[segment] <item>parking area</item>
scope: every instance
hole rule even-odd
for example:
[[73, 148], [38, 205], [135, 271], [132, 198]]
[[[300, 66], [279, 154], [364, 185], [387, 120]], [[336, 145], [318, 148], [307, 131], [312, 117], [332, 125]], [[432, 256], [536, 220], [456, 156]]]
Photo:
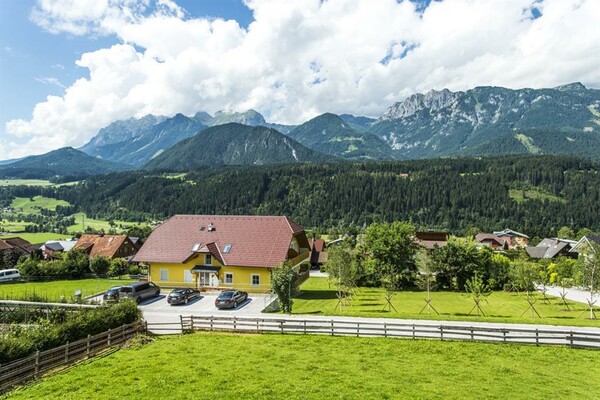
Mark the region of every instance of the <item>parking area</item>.
[[254, 294], [250, 293], [248, 299], [236, 308], [232, 309], [217, 309], [214, 302], [219, 294], [202, 294], [200, 298], [190, 300], [188, 304], [176, 305], [171, 305], [167, 303], [166, 296], [169, 293], [162, 293], [158, 297], [146, 300], [140, 303], [140, 307], [146, 319], [152, 315], [158, 317], [165, 314], [177, 316], [182, 315], [242, 315], [246, 316], [251, 315], [260, 315], [262, 310], [267, 306], [270, 300], [269, 296], [262, 294]]

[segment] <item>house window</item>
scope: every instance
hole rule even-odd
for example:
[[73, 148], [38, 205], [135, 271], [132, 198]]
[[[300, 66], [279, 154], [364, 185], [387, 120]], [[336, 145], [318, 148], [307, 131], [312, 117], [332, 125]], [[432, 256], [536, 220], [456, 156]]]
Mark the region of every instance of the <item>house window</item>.
[[295, 240], [290, 243], [290, 248], [296, 251], [297, 252], [299, 251], [299, 247], [298, 243]]
[[225, 284], [232, 285], [233, 283], [233, 273], [226, 273], [224, 274], [225, 278]]
[[162, 268], [164, 269], [160, 269], [160, 280], [163, 281], [168, 281], [168, 269], [166, 269]]
[[251, 274], [251, 286], [259, 286], [260, 284], [260, 275], [256, 274]]
[[205, 257], [205, 265], [212, 265], [212, 255], [210, 254], [206, 254]]
[[232, 245], [230, 244], [226, 244], [224, 248], [223, 253], [229, 253], [231, 249]]

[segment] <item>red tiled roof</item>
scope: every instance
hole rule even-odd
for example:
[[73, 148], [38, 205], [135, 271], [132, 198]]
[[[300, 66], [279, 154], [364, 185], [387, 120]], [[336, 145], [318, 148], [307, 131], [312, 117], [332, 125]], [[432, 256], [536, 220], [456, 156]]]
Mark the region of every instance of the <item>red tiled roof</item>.
[[[274, 267], [286, 260], [289, 246], [293, 236], [304, 232], [303, 228], [286, 217], [282, 216], [225, 216], [203, 215], [175, 215], [155, 229], [134, 258], [138, 262], [158, 262], [181, 263], [191, 258], [197, 253], [208, 251], [224, 265], [263, 267]], [[208, 225], [213, 224], [214, 230], [209, 232]], [[231, 245], [229, 252], [225, 252], [226, 245]]]
[[312, 242], [312, 250], [317, 251], [315, 252], [320, 252], [324, 251], [325, 245], [325, 241], [322, 239], [313, 239]]
[[111, 258], [113, 258], [117, 251], [127, 238], [127, 235], [98, 235], [86, 234], [81, 236], [73, 248], [81, 248], [87, 251], [91, 248], [88, 256], [93, 257], [99, 255], [105, 256]]
[[19, 237], [12, 237], [10, 238], [1, 239], [0, 244], [0, 250], [4, 250], [12, 248], [19, 250], [26, 253], [30, 253], [34, 250], [30, 242], [26, 240]]

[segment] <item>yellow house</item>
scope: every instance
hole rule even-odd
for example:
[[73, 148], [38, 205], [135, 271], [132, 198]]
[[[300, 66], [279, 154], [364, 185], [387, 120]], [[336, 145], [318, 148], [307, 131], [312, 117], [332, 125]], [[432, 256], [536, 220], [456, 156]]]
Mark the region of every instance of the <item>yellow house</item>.
[[195, 287], [205, 290], [233, 288], [253, 292], [266, 292], [270, 290], [271, 271], [287, 260], [296, 266], [310, 255], [309, 243], [303, 228], [286, 217], [280, 216], [218, 216], [196, 215], [175, 215], [155, 229], [134, 258], [135, 261], [147, 264], [149, 268], [149, 280], [162, 287]]

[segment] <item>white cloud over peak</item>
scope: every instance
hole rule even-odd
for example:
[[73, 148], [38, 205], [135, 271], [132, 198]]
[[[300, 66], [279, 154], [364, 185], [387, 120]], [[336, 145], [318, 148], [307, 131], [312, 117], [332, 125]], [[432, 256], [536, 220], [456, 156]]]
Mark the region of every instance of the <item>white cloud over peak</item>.
[[[81, 78], [67, 88], [61, 97], [51, 96], [35, 106], [31, 120], [14, 120], [7, 123], [6, 133], [29, 139], [27, 146], [10, 145], [0, 151], [0, 158], [17, 157], [34, 151], [41, 153], [63, 145], [80, 146], [111, 121], [150, 113], [164, 115], [226, 109], [242, 111], [253, 107], [275, 123], [299, 123], [324, 112], [378, 116], [393, 103], [413, 93], [437, 89], [465, 90], [478, 85], [494, 85], [512, 87], [550, 87], [578, 80], [592, 87], [600, 87], [600, 0], [448, 0], [431, 3], [424, 12], [419, 12], [413, 2], [389, 0], [336, 0], [320, 1], [246, 0], [246, 5], [253, 11], [254, 21], [245, 29], [232, 20], [193, 18], [171, 0], [38, 0], [31, 19], [49, 32], [77, 35], [116, 35], [122, 44], [84, 54], [75, 64], [89, 71], [89, 78]], [[543, 14], [537, 19], [532, 11], [534, 7]]]

